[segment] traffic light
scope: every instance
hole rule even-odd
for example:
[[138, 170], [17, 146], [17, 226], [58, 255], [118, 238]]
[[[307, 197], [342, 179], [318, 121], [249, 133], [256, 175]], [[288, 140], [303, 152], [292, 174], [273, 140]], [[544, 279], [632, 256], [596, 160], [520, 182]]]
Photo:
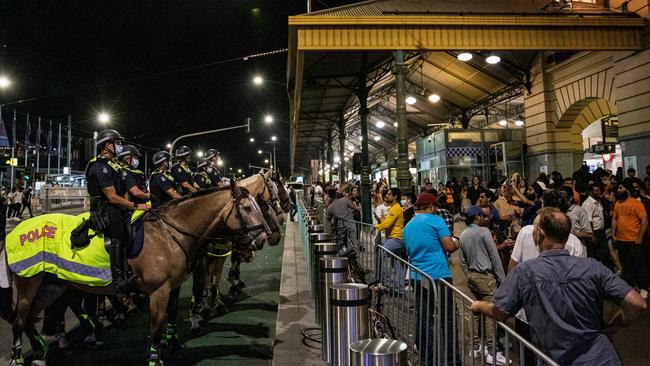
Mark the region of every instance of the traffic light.
[[354, 174], [361, 174], [362, 172], [362, 162], [361, 153], [354, 153], [353, 156], [352, 160], [353, 164], [353, 168], [352, 170]]

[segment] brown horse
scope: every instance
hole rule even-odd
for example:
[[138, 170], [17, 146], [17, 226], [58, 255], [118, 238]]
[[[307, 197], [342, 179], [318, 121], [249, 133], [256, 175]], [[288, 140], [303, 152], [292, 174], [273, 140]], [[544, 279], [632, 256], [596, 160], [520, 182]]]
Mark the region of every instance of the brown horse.
[[[227, 253], [207, 255], [201, 261], [201, 267], [196, 274], [194, 286], [202, 286], [194, 291], [195, 302], [190, 319], [192, 332], [197, 333], [201, 331], [201, 323], [219, 313], [228, 312], [228, 308], [222, 301], [219, 289], [221, 278], [227, 257], [231, 255], [232, 267], [232, 273], [238, 274], [239, 263], [252, 259], [253, 248], [239, 248], [232, 249], [233, 254]], [[254, 175], [238, 182], [238, 184], [249, 191], [251, 195], [255, 197], [263, 213], [264, 218], [271, 232], [268, 244], [272, 246], [279, 244], [281, 237], [281, 225], [272, 204], [279, 201], [275, 184], [269, 178], [270, 173], [266, 172]], [[240, 290], [238, 285], [243, 284], [236, 275], [231, 291]], [[260, 245], [255, 249], [261, 249]], [[279, 204], [274, 207], [280, 208]]]
[[[128, 261], [135, 276], [134, 282], [138, 290], [149, 295], [151, 348], [149, 359], [152, 366], [160, 363], [159, 351], [166, 313], [170, 324], [175, 325], [177, 314], [176, 310], [179, 290], [196, 258], [199, 248], [206, 242], [217, 237], [250, 242], [267, 242], [267, 227], [255, 200], [246, 190], [240, 190], [234, 182], [229, 189], [213, 189], [199, 192], [170, 202], [162, 207], [147, 212], [144, 218], [145, 241], [140, 255]], [[110, 295], [115, 293], [113, 286], [93, 287], [62, 281], [47, 273], [42, 272], [30, 278], [13, 275], [17, 292], [17, 302], [13, 317], [13, 330], [12, 363], [19, 364], [23, 360], [21, 350], [21, 334], [26, 332], [36, 349], [39, 345], [38, 336], [33, 325], [34, 317], [64, 292], [66, 286], [74, 286], [91, 293]]]

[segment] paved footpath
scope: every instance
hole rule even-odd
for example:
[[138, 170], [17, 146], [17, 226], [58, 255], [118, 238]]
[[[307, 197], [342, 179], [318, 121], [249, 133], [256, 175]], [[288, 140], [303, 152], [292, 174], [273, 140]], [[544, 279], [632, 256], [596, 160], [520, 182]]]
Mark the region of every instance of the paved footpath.
[[[186, 348], [186, 357], [182, 360], [166, 362], [166, 365], [192, 365], [247, 366], [270, 365], [275, 329], [284, 241], [280, 245], [273, 247], [267, 246], [261, 251], [257, 252], [254, 262], [242, 264], [242, 278], [247, 286], [244, 290], [244, 295], [237, 297], [230, 307], [230, 312], [222, 316], [213, 319], [204, 327], [205, 333], [196, 337], [189, 332], [189, 317], [191, 293], [191, 277], [183, 284], [181, 291], [178, 331], [179, 338]], [[148, 332], [148, 318], [146, 313], [129, 316], [123, 327], [105, 330], [97, 339], [102, 344], [96, 349], [75, 348], [63, 354], [55, 355], [48, 359], [48, 365], [144, 365]], [[9, 359], [10, 328], [6, 322], [0, 321], [0, 364]], [[68, 312], [67, 317], [68, 328], [77, 323], [73, 315]], [[229, 268], [228, 263], [224, 269], [224, 280]], [[227, 283], [223, 280], [221, 288], [226, 289]]]

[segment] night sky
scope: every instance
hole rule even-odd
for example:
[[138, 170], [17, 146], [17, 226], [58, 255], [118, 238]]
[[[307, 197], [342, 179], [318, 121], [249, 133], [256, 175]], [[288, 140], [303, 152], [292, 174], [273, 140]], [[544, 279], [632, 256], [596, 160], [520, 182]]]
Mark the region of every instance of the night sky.
[[[13, 83], [10, 89], [0, 94], [0, 103], [10, 103], [23, 99], [37, 99], [4, 107], [58, 121], [65, 121], [69, 113], [75, 122], [74, 135], [81, 136], [100, 127], [95, 118], [97, 111], [109, 111], [112, 117], [110, 127], [118, 130], [128, 139], [144, 145], [160, 148], [180, 134], [242, 124], [248, 116], [253, 118], [256, 143], [252, 144], [243, 130], [184, 141], [195, 150], [213, 147], [223, 152], [225, 161], [234, 168], [246, 168], [249, 163], [264, 164], [256, 150], [273, 148], [258, 142], [275, 133], [278, 137], [278, 165], [286, 176], [289, 167], [288, 124], [279, 122], [270, 127], [263, 123], [263, 116], [268, 113], [281, 120], [288, 120], [288, 103], [286, 88], [273, 82], [257, 88], [251, 81], [253, 75], [260, 74], [271, 80], [286, 84], [286, 53], [245, 61], [226, 62], [179, 72], [168, 72], [279, 49], [287, 48], [287, 16], [306, 12], [306, 1], [237, 0], [217, 1], [1, 1], [0, 6], [0, 74], [8, 74]], [[314, 1], [314, 10], [351, 2], [325, 0], [327, 4]]]

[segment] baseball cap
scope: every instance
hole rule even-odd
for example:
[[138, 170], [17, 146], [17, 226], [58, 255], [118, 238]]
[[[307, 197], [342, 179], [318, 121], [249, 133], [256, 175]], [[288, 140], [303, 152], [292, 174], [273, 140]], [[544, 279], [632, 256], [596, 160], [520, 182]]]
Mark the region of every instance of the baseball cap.
[[475, 217], [482, 212], [481, 208], [475, 205], [471, 206], [470, 206], [467, 211], [466, 214], [467, 217]]
[[425, 192], [420, 194], [417, 198], [416, 205], [420, 206], [421, 205], [439, 204], [438, 203], [436, 197], [429, 193]]

